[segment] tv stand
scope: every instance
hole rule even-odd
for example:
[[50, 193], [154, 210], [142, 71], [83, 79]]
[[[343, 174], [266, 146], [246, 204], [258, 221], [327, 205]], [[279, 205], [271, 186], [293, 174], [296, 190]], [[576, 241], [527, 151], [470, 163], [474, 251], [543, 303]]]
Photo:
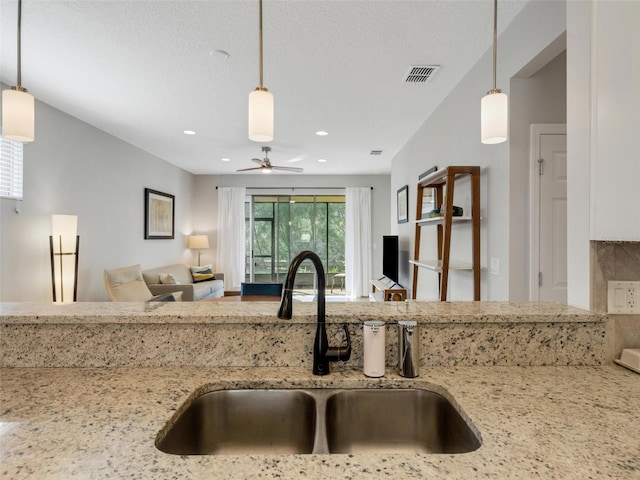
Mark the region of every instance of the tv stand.
[[369, 297], [371, 301], [405, 301], [407, 298], [407, 290], [394, 281], [384, 276], [376, 280], [370, 280], [370, 284], [372, 285], [372, 291]]

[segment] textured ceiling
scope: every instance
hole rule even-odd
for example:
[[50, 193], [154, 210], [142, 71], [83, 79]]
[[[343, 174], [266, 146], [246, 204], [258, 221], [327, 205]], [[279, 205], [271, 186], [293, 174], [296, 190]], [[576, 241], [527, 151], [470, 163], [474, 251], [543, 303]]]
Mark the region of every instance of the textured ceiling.
[[[258, 84], [258, 0], [193, 1], [119, 0], [44, 1], [24, 0], [22, 26], [22, 83], [36, 98], [187, 170], [196, 174], [225, 173], [252, 166], [251, 157], [261, 157], [261, 145], [247, 139], [247, 96]], [[271, 156], [272, 163], [303, 167], [306, 174], [373, 174], [390, 172], [391, 159], [492, 43], [492, 0], [354, 0], [264, 0], [264, 84], [275, 96], [276, 124]], [[1, 82], [15, 85], [17, 0], [0, 0], [1, 44]], [[429, 84], [403, 84], [410, 65], [441, 65]], [[499, 3], [498, 29], [502, 31], [522, 8], [527, 0], [506, 0]], [[382, 156], [369, 156], [370, 150], [383, 150]], [[329, 131], [328, 137], [314, 135], [317, 130]], [[198, 132], [191, 137], [181, 133], [188, 129]], [[488, 70], [486, 89], [491, 87], [491, 74]]]

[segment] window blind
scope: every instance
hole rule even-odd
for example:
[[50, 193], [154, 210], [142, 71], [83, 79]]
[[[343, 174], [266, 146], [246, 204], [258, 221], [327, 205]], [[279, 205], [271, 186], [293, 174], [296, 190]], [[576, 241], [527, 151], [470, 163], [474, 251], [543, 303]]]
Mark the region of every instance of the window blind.
[[22, 200], [23, 196], [23, 143], [9, 140], [0, 136], [0, 197], [12, 199]]

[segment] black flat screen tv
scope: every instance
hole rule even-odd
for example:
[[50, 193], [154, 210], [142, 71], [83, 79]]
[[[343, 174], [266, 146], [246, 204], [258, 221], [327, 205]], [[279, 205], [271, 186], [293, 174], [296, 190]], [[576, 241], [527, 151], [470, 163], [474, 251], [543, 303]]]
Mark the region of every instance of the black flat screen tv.
[[397, 235], [388, 235], [383, 237], [383, 268], [382, 272], [384, 276], [388, 278], [394, 282], [398, 283], [399, 251], [399, 240]]

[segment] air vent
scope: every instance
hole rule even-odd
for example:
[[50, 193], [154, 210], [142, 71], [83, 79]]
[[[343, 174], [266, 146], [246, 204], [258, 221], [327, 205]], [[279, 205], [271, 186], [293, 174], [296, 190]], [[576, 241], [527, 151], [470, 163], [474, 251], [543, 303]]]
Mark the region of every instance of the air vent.
[[431, 78], [440, 67], [436, 65], [432, 65], [430, 66], [411, 66], [407, 75], [403, 83], [428, 83]]
[[370, 155], [380, 155], [384, 152], [381, 150], [371, 150], [370, 153]]

